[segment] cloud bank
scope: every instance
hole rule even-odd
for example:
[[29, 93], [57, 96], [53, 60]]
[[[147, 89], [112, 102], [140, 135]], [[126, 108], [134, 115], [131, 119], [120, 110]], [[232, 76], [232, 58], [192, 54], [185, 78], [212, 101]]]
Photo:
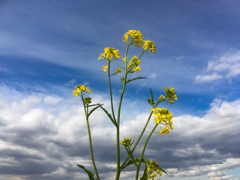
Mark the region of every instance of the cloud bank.
[[[1, 155], [0, 172], [3, 179], [81, 179], [88, 179], [82, 170], [77, 167], [76, 164], [81, 164], [92, 170], [88, 143], [88, 139], [85, 119], [82, 104], [75, 98], [66, 98], [55, 95], [43, 94], [36, 93], [28, 94], [12, 90], [5, 86], [1, 86], [0, 111], [0, 149]], [[174, 118], [174, 129], [170, 134], [163, 136], [157, 133], [152, 136], [145, 154], [148, 159], [157, 161], [161, 167], [168, 171], [168, 175], [162, 178], [175, 178], [204, 175], [212, 180], [223, 179], [232, 179], [240, 178], [229, 175], [224, 171], [230, 169], [240, 167], [240, 148], [239, 141], [240, 134], [239, 130], [240, 124], [240, 100], [229, 102], [216, 99], [202, 118], [189, 115], [184, 115]], [[115, 174], [115, 129], [109, 122], [105, 114], [101, 111], [97, 111], [91, 115], [90, 120], [94, 152], [97, 166], [102, 179], [113, 179], [108, 176]], [[142, 113], [123, 121], [121, 127], [121, 140], [125, 137], [131, 137], [136, 140], [148, 117], [150, 112], [143, 110]], [[154, 124], [152, 120], [135, 153], [135, 157], [140, 156], [142, 147], [147, 136]], [[105, 104], [105, 108], [110, 109], [105, 94], [91, 95], [94, 100]], [[121, 178], [126, 180], [134, 177], [135, 173], [135, 169], [131, 166], [127, 171], [123, 171]], [[121, 160], [123, 162], [127, 155], [122, 147]]]

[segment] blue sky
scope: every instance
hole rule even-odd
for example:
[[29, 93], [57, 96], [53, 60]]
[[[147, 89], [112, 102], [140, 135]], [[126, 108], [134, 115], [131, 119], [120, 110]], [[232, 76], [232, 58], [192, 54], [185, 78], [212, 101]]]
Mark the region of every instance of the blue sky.
[[[121, 138], [128, 137], [136, 140], [146, 121], [151, 108], [146, 101], [150, 97], [149, 88], [151, 88], [156, 99], [164, 92], [162, 87], [174, 87], [179, 99], [173, 105], [161, 103], [160, 107], [169, 108], [173, 115], [174, 130], [163, 137], [159, 134], [154, 134], [149, 143], [145, 156], [158, 162], [160, 166], [168, 172], [168, 176], [163, 176], [162, 179], [181, 180], [233, 180], [240, 180], [240, 131], [240, 94], [239, 90], [240, 80], [240, 1], [234, 0], [224, 1], [188, 0], [168, 1], [138, 0], [106, 1], [54, 0], [30, 1], [2, 0], [0, 4], [0, 139], [0, 171], [2, 180], [15, 179], [88, 179], [84, 172], [75, 165], [81, 164], [92, 170], [90, 158], [86, 125], [82, 104], [79, 98], [73, 97], [73, 89], [80, 84], [84, 84], [91, 89], [93, 102], [104, 103], [106, 109], [110, 109], [107, 76], [102, 70], [102, 66], [107, 64], [106, 60], [98, 60], [99, 54], [107, 47], [114, 47], [124, 56], [126, 46], [122, 40], [124, 35], [129, 29], [140, 30], [144, 38], [156, 42], [156, 54], [146, 52], [141, 59], [141, 71], [131, 77], [143, 76], [149, 79], [135, 81], [128, 84], [123, 103], [121, 123]], [[115, 142], [115, 128], [100, 109], [90, 119], [95, 156], [101, 179], [113, 179], [115, 172], [116, 155]], [[116, 109], [122, 86], [119, 75], [112, 78], [113, 96]], [[122, 172], [121, 179], [126, 180], [134, 179], [135, 169], [132, 167]], [[129, 51], [129, 57], [140, 54], [142, 50], [131, 47]], [[121, 148], [121, 161], [123, 162], [128, 154]], [[143, 139], [135, 153], [136, 157], [140, 156]], [[144, 140], [154, 124], [154, 119], [143, 138]], [[124, 63], [120, 58], [118, 63]]]

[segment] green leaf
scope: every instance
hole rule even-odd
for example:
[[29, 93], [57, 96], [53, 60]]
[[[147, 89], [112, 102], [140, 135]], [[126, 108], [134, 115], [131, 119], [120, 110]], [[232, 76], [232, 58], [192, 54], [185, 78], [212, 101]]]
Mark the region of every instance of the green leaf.
[[85, 168], [84, 166], [77, 164], [77, 166], [85, 171], [88, 175], [89, 176], [89, 180], [96, 180], [94, 178], [94, 174], [90, 171]]
[[151, 90], [150, 88], [151, 98], [153, 101], [153, 94]]
[[151, 99], [150, 97], [148, 100], [148, 105], [150, 102], [151, 106], [154, 106], [154, 103], [153, 94], [150, 88]]
[[159, 167], [156, 169], [158, 169], [166, 174], [167, 174], [166, 171]]
[[103, 104], [102, 105], [98, 104], [97, 103], [98, 106], [94, 108], [89, 112], [88, 117], [92, 114], [90, 113], [92, 113], [98, 108], [102, 106]]
[[[123, 167], [122, 169], [123, 169], [135, 163], [134, 162], [133, 160], [129, 160]], [[134, 158], [135, 162], [140, 162], [140, 157], [138, 158]], [[144, 160], [143, 158], [141, 162], [144, 162]]]
[[[144, 162], [145, 164], [149, 164], [150, 162], [150, 161], [144, 158]], [[157, 169], [165, 173], [166, 174], [167, 174], [166, 171], [159, 167]]]
[[116, 127], [117, 126], [117, 122], [113, 119], [111, 115], [106, 109], [101, 106], [103, 105], [99, 105], [100, 109], [101, 107], [102, 109], [107, 115], [113, 123]]
[[126, 83], [126, 84], [132, 81], [139, 79], [147, 79], [147, 77], [136, 77], [138, 78], [129, 79]]
[[[132, 154], [131, 149], [130, 151], [129, 147], [124, 146], [128, 154], [129, 155], [133, 162], [136, 166], [137, 168], [138, 165]], [[131, 145], [130, 146], [131, 148]]]

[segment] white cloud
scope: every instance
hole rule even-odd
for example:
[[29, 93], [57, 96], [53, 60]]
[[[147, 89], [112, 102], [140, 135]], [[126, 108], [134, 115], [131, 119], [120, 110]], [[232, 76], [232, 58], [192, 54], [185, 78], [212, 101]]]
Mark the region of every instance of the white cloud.
[[151, 78], [155, 78], [156, 77], [156, 73], [152, 73], [150, 77]]
[[[10, 93], [0, 98], [0, 153], [5, 156], [0, 156], [0, 166], [2, 169], [15, 165], [16, 169], [8, 170], [12, 177], [19, 176], [14, 174], [19, 169], [20, 163], [23, 168], [22, 173], [26, 175], [31, 179], [38, 177], [43, 177], [50, 179], [63, 177], [66, 179], [76, 179], [80, 177], [88, 177], [79, 172], [75, 164], [82, 164], [91, 169], [91, 161], [89, 155], [89, 148], [86, 124], [83, 108], [79, 100], [74, 97], [67, 99], [56, 96], [32, 94], [33, 95], [24, 95], [16, 91], [10, 90], [3, 93]], [[202, 118], [194, 116], [186, 115], [173, 118], [174, 129], [171, 133], [163, 137], [159, 134], [155, 133], [149, 142], [149, 145], [145, 153], [146, 157], [161, 162], [162, 168], [166, 169], [170, 177], [187, 177], [208, 174], [209, 178], [218, 178], [211, 172], [223, 171], [232, 168], [240, 166], [240, 160], [237, 156], [239, 148], [236, 144], [239, 142], [240, 110], [240, 99], [229, 103], [220, 99], [215, 99], [211, 104], [210, 108]], [[96, 156], [96, 160], [102, 176], [107, 178], [108, 173], [114, 173], [115, 157], [115, 129], [102, 111], [98, 110], [90, 116], [89, 123], [90, 121], [91, 129], [94, 151]], [[127, 109], [122, 113], [121, 138], [130, 137], [136, 141], [148, 118], [149, 112], [145, 112], [141, 110], [133, 116], [132, 112], [136, 110], [131, 106], [131, 110]], [[141, 148], [155, 122], [152, 119], [136, 150], [134, 155], [137, 156], [141, 153]], [[92, 95], [93, 101], [105, 103], [104, 107], [109, 110], [110, 107], [105, 94]], [[32, 168], [37, 168], [36, 177], [29, 174], [23, 169], [29, 165], [23, 163], [33, 163]], [[45, 100], [54, 98], [61, 99], [61, 103], [55, 103], [51, 104], [50, 108], [45, 108]], [[130, 170], [123, 173], [121, 177], [124, 179], [134, 177], [134, 170]], [[122, 147], [123, 152], [122, 157], [128, 156]], [[12, 95], [12, 99], [4, 98]], [[220, 177], [227, 177], [230, 175], [224, 175]], [[168, 156], [163, 155], [167, 152]], [[70, 171], [71, 176], [68, 176]], [[105, 164], [101, 166], [98, 164]]]
[[232, 175], [227, 175], [225, 172], [221, 171], [217, 171], [209, 173], [208, 173], [207, 177], [211, 178], [208, 180], [232, 180]]
[[211, 107], [216, 106], [220, 107], [219, 106], [221, 105], [222, 101], [222, 100], [217, 98], [215, 99], [214, 99], [212, 103], [210, 105]]
[[76, 80], [75, 79], [71, 79], [73, 80], [70, 81], [68, 82], [72, 84], [76, 82]]
[[72, 86], [76, 81], [76, 79], [73, 79], [71, 80], [66, 83], [65, 82], [65, 86]]
[[215, 73], [213, 73], [210, 75], [197, 75], [195, 78], [195, 82], [198, 83], [202, 83], [211, 82], [215, 80], [222, 79], [223, 77], [223, 76], [218, 74], [214, 72]]
[[187, 169], [167, 169], [167, 173], [168, 172], [174, 177], [185, 177], [201, 175], [206, 174], [208, 175], [206, 176], [210, 178], [210, 180], [218, 180], [216, 179], [220, 178], [220, 180], [226, 179], [227, 180], [232, 180], [233, 176], [232, 175], [228, 175], [224, 172], [222, 170], [226, 169], [230, 169], [236, 167], [238, 167], [240, 164], [240, 158], [232, 158], [228, 159], [224, 162], [220, 164], [215, 164], [203, 166], [198, 166], [198, 165], [191, 167]]
[[62, 99], [63, 98], [57, 97], [48, 96], [44, 98], [44, 103], [46, 104], [55, 105], [53, 104], [58, 104]]
[[209, 61], [208, 64], [206, 71], [210, 73], [206, 75], [197, 75], [195, 78], [195, 82], [200, 83], [204, 83], [209, 82], [220, 79], [224, 78], [228, 78], [228, 79], [236, 76], [240, 74], [240, 51], [234, 52], [231, 50], [225, 54], [217, 59]]

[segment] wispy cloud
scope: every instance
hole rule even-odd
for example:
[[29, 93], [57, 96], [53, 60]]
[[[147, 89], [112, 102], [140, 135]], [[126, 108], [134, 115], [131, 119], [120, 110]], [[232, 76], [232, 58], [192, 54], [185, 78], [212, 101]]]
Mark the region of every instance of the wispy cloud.
[[195, 78], [195, 82], [198, 83], [205, 83], [210, 82], [221, 79], [225, 78], [229, 79], [236, 76], [240, 74], [240, 51], [234, 52], [231, 50], [225, 54], [217, 59], [209, 61], [208, 64], [206, 71], [209, 74], [205, 75], [197, 75]]
[[239, 180], [239, 178], [237, 177], [235, 177], [232, 175], [225, 174], [227, 173], [223, 171], [216, 171], [214, 172], [208, 173], [207, 178], [208, 176], [209, 180]]
[[156, 73], [152, 73], [150, 77], [151, 78], [155, 78], [156, 77]]
[[209, 75], [197, 75], [195, 78], [195, 82], [198, 83], [203, 83], [210, 82], [220, 79], [224, 78], [223, 77], [223, 76], [218, 74], [214, 72], [215, 73], [213, 73]]
[[13, 72], [8, 69], [9, 68], [1, 67], [0, 67], [0, 72], [7, 73], [11, 73]]

